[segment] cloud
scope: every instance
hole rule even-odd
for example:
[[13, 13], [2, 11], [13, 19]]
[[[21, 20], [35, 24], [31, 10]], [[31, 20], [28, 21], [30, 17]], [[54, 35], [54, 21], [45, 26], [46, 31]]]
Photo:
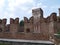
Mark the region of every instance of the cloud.
[[4, 3], [4, 0], [0, 0], [0, 8], [3, 7]]
[[47, 6], [42, 4], [43, 3], [37, 3], [36, 6], [33, 6], [32, 9], [37, 8], [47, 8]]
[[[15, 10], [17, 10], [17, 6], [20, 9], [24, 11], [28, 10], [28, 7], [27, 6], [24, 6], [25, 3], [32, 3], [33, 2], [33, 0], [30, 0], [30, 1], [29, 0], [8, 0], [9, 3], [8, 3], [8, 9], [10, 12], [13, 12], [14, 14]], [[22, 6], [22, 5], [24, 5]], [[10, 14], [11, 14], [11, 13]]]
[[15, 6], [16, 5], [20, 5], [28, 2], [29, 3], [33, 2], [33, 0], [16, 0]]
[[[41, 4], [43, 3], [36, 3], [39, 1], [35, 2], [35, 0], [0, 0], [0, 7], [4, 7], [0, 9], [1, 11], [0, 10], [1, 14], [2, 15], [4, 15], [0, 18], [6, 17], [10, 18], [8, 17], [16, 17], [18, 11], [19, 9], [20, 14], [19, 12], [18, 17], [21, 13], [25, 12], [26, 15], [27, 13], [30, 14], [32, 9], [32, 8], [37, 7], [41, 7], [39, 6], [43, 7], [47, 7]], [[21, 10], [21, 11], [20, 12], [20, 10]]]
[[[50, 9], [50, 8], [59, 8], [57, 6], [55, 7], [55, 6], [50, 7], [50, 5], [48, 5], [50, 3], [46, 4], [48, 1], [47, 0], [39, 0], [37, 1], [37, 0], [0, 0], [0, 15], [2, 15], [2, 16], [0, 16], [0, 18], [7, 18], [7, 19], [11, 17], [13, 18], [19, 17], [21, 19], [23, 18], [23, 16], [30, 17], [32, 15], [32, 10], [33, 8], [41, 8], [44, 9], [46, 12], [43, 13], [49, 13], [47, 12], [48, 11], [48, 8]], [[50, 2], [50, 1], [49, 1]], [[47, 10], [47, 11], [46, 10]], [[53, 10], [52, 10], [53, 11]], [[45, 15], [46, 15], [46, 14]]]

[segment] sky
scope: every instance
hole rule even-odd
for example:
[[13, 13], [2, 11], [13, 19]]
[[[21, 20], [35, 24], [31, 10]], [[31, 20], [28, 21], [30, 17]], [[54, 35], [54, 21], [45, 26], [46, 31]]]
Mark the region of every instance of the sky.
[[52, 12], [56, 12], [57, 14], [58, 15], [59, 15], [58, 12], [59, 14], [58, 9], [59, 7], [60, 9], [60, 0], [0, 0], [0, 19], [7, 18], [7, 23], [9, 23], [10, 18], [14, 18], [19, 17], [20, 21], [21, 20], [25, 17], [26, 17], [30, 18], [32, 15], [32, 9], [38, 8], [42, 8], [44, 12], [44, 17], [45, 17], [49, 16]]

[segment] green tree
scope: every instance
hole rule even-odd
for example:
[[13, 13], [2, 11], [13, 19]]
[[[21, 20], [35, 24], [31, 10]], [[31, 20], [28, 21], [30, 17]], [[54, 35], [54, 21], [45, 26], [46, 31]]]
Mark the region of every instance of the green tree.
[[20, 22], [20, 26], [24, 26], [24, 21], [22, 19]]
[[56, 34], [60, 34], [60, 30], [59, 32]]

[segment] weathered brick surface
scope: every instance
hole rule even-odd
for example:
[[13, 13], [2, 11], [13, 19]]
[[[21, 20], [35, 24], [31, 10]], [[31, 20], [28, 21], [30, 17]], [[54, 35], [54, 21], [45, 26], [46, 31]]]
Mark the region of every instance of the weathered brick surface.
[[[43, 10], [41, 8], [35, 9], [32, 10], [32, 15], [34, 15], [32, 17], [28, 19], [27, 17], [24, 17], [24, 26], [21, 27], [21, 26], [19, 26], [19, 18], [13, 19], [13, 18], [10, 18], [10, 24], [7, 25], [6, 23], [7, 23], [7, 20], [6, 19], [0, 19], [0, 38], [17, 38], [17, 39], [29, 39], [29, 40], [49, 40], [50, 39], [50, 37], [54, 38], [54, 33], [57, 33], [58, 31], [60, 31], [60, 17], [58, 17], [56, 13], [52, 13], [51, 15], [46, 18], [43, 17]], [[22, 32], [20, 32], [21, 30], [23, 30], [23, 33]], [[9, 30], [9, 31], [6, 31]], [[60, 14], [60, 13], [59, 13]], [[20, 31], [19, 30], [20, 30]]]
[[19, 18], [16, 18], [14, 23], [17, 24], [19, 24]]
[[6, 33], [0, 33], [0, 38], [10, 38], [21, 39], [25, 39], [29, 40], [27, 39], [32, 40], [49, 40], [49, 36], [45, 34], [32, 33], [25, 33], [27, 34], [23, 33], [16, 33], [13, 37], [13, 34], [11, 33], [4, 32]]
[[10, 24], [13, 24], [14, 23], [14, 19], [12, 18], [10, 18]]

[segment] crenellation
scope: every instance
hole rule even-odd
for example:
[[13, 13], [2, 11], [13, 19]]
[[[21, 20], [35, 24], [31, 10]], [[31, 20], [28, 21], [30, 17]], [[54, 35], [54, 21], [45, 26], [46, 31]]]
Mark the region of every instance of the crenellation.
[[16, 18], [14, 23], [17, 24], [19, 24], [19, 18]]
[[26, 17], [24, 17], [24, 23], [27, 23], [28, 22], [28, 18]]
[[52, 13], [50, 16], [50, 21], [57, 21], [57, 13]]
[[32, 23], [33, 23], [33, 17], [34, 16], [30, 17], [29, 22]]
[[12, 18], [10, 18], [10, 24], [14, 24], [14, 19]]
[[6, 24], [7, 23], [7, 19], [3, 19], [2, 22], [2, 24]]
[[[32, 15], [29, 19], [26, 17], [24, 17], [23, 26], [20, 26], [19, 23], [19, 18], [14, 18], [16, 19], [10, 18], [10, 24], [5, 24], [7, 23], [7, 19], [0, 19], [0, 37], [7, 38], [11, 38], [20, 39], [24, 39], [37, 40], [49, 40], [51, 36], [53, 38], [54, 33], [58, 32], [60, 29], [60, 16], [57, 16], [57, 13], [53, 12], [55, 13], [51, 13], [51, 15], [47, 17], [48, 18], [43, 17], [43, 10], [40, 8], [36, 8], [38, 9], [33, 9], [32, 11]], [[8, 32], [8, 33], [4, 33], [4, 32]], [[59, 12], [59, 14], [60, 14], [60, 13]], [[2, 33], [1, 34], [1, 32], [2, 32]], [[10, 32], [11, 33], [9, 33], [9, 32]], [[22, 32], [24, 33], [21, 33]]]
[[10, 18], [10, 32], [14, 34], [17, 32], [18, 32], [19, 28], [19, 18], [14, 18], [16, 19]]

